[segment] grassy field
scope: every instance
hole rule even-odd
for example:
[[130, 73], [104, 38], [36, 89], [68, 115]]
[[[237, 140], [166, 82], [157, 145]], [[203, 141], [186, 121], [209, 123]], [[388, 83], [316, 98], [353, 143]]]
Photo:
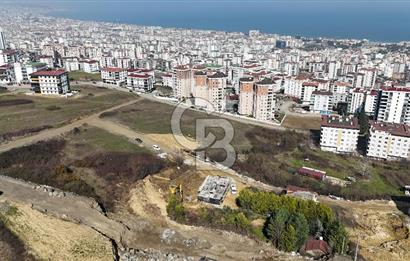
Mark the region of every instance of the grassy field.
[[151, 153], [150, 150], [130, 142], [127, 138], [115, 135], [99, 128], [87, 126], [84, 126], [73, 131], [64, 137], [67, 143], [64, 150], [67, 160], [68, 165], [73, 162], [73, 160], [81, 159], [87, 156], [89, 156], [97, 152], [113, 152], [136, 153]]
[[[145, 133], [171, 134], [171, 118], [174, 107], [170, 105], [142, 99], [134, 104], [121, 109], [112, 114], [104, 115], [111, 120], [117, 121], [137, 131]], [[230, 121], [235, 131], [234, 136], [233, 144], [237, 149], [239, 151], [249, 150], [251, 148], [251, 144], [245, 134], [254, 129], [254, 126], [241, 123], [234, 121]], [[195, 123], [197, 119], [214, 119], [218, 117], [211, 115], [210, 117], [204, 113], [188, 110], [186, 110], [182, 118], [181, 127], [183, 133], [189, 137], [195, 137]], [[213, 128], [211, 130], [217, 137], [221, 137], [224, 133], [223, 129]]]
[[287, 115], [283, 123], [283, 126], [289, 128], [295, 129], [316, 130], [320, 130], [321, 120], [320, 116], [316, 117], [307, 117], [299, 116], [301, 117], [291, 115]]
[[70, 81], [101, 81], [101, 74], [99, 73], [88, 73], [81, 71], [72, 71], [70, 72], [69, 73], [69, 77]]
[[[0, 135], [10, 133], [21, 131], [32, 128], [47, 126], [54, 127], [62, 125], [79, 117], [92, 114], [97, 112], [136, 98], [132, 94], [116, 92], [111, 90], [85, 86], [73, 88], [81, 91], [81, 96], [69, 98], [33, 96], [21, 94], [0, 96], [0, 131]], [[26, 105], [20, 101], [27, 101]], [[16, 105], [16, 100], [20, 102]]]

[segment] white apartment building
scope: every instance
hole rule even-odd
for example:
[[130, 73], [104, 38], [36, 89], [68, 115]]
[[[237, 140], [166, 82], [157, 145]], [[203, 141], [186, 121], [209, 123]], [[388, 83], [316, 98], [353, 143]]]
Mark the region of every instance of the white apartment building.
[[16, 83], [20, 84], [21, 83], [29, 83], [30, 81], [30, 75], [35, 72], [45, 70], [47, 69], [47, 65], [44, 63], [23, 63], [18, 62], [14, 63], [14, 72], [16, 80]]
[[404, 124], [388, 123], [370, 121], [370, 134], [367, 153], [367, 156], [380, 159], [394, 160], [395, 159], [410, 159], [410, 127]]
[[46, 64], [48, 68], [53, 68], [54, 66], [54, 61], [53, 56], [52, 56], [43, 55], [39, 57], [39, 61], [40, 63], [44, 63]]
[[356, 88], [349, 93], [348, 98], [348, 113], [353, 114], [354, 114], [361, 111], [363, 108], [365, 102], [366, 92], [364, 89]]
[[318, 90], [320, 91], [316, 91], [312, 92], [310, 106], [310, 111], [314, 113], [326, 114], [330, 114], [332, 111], [333, 105], [333, 101], [332, 103], [333, 96], [332, 92], [328, 91]]
[[362, 87], [367, 88], [374, 88], [375, 86], [378, 70], [375, 68], [362, 68], [358, 71], [363, 75], [362, 83]]
[[319, 86], [320, 85], [316, 82], [304, 82], [302, 85], [301, 94], [301, 98], [302, 104], [309, 105], [311, 101], [313, 92], [318, 90]]
[[298, 77], [286, 77], [284, 81], [284, 94], [286, 95], [300, 99], [302, 98], [302, 85], [309, 80], [309, 78], [303, 75], [299, 75]]
[[260, 120], [269, 121], [274, 119], [275, 107], [275, 94], [273, 90], [274, 88], [274, 83], [270, 78], [265, 78], [265, 79], [255, 84], [254, 102], [254, 106], [253, 115], [256, 119]]
[[174, 89], [174, 96], [178, 98], [178, 99], [182, 99], [190, 97], [192, 92], [191, 87], [192, 89], [193, 81], [193, 73], [189, 65], [181, 65], [174, 68], [174, 85], [173, 83]]
[[153, 87], [153, 78], [151, 75], [145, 74], [135, 73], [137, 74], [129, 74], [127, 77], [127, 88], [128, 88], [135, 91], [143, 91], [148, 92], [152, 91]]
[[336, 104], [340, 102], [346, 102], [347, 100], [348, 95], [351, 88], [351, 85], [349, 84], [350, 83], [337, 81], [338, 82], [334, 82], [333, 87], [332, 85], [331, 90], [333, 94], [333, 103]]
[[244, 78], [239, 79], [239, 103], [238, 112], [241, 116], [242, 115], [248, 116], [253, 115], [254, 87], [254, 81], [253, 77], [248, 77]]
[[95, 60], [83, 60], [85, 61], [80, 61], [80, 70], [81, 70], [87, 73], [95, 73], [99, 72], [100, 68], [99, 66], [99, 62]]
[[389, 87], [381, 89], [380, 98], [378, 99], [377, 110], [375, 117], [379, 122], [402, 123], [410, 125], [410, 88], [402, 87]]
[[174, 87], [173, 83], [174, 85], [173, 75], [171, 74], [163, 74], [162, 77], [162, 85], [165, 86], [172, 88], [174, 88]]
[[120, 86], [125, 84], [126, 82], [127, 74], [127, 70], [122, 68], [108, 67], [101, 69], [101, 78], [103, 82], [104, 83], [116, 85]]
[[47, 70], [39, 71], [35, 72], [30, 75], [32, 88], [35, 92], [40, 93], [46, 95], [61, 95], [65, 94], [70, 91], [70, 87], [68, 73], [64, 70], [58, 69], [60, 70]]
[[356, 151], [358, 140], [360, 128], [357, 119], [351, 116], [345, 116], [333, 115], [331, 116], [322, 116], [320, 145], [322, 150], [327, 151], [338, 153], [351, 153]]
[[380, 93], [376, 90], [371, 90], [366, 93], [366, 95], [364, 109], [365, 109], [365, 113], [370, 116], [371, 116], [375, 115], [377, 108], [378, 94]]

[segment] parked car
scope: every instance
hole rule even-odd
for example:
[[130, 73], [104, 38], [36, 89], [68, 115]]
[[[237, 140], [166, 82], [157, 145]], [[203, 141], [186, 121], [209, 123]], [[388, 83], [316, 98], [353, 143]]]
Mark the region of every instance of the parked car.
[[152, 148], [157, 151], [160, 151], [161, 150], [159, 146], [155, 144], [151, 146], [153, 147]]
[[142, 139], [138, 138], [135, 138], [135, 141], [140, 144], [143, 143]]
[[231, 192], [232, 194], [236, 194], [237, 192], [237, 188], [235, 184], [231, 184]]

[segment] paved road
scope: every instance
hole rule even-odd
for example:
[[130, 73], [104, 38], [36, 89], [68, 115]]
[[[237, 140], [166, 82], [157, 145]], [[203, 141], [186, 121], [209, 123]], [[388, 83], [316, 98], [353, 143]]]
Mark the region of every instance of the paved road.
[[64, 126], [58, 128], [48, 129], [40, 132], [34, 135], [16, 139], [0, 145], [0, 153], [11, 150], [12, 149], [17, 148], [28, 145], [44, 140], [52, 139], [72, 130], [73, 129], [91, 121], [93, 119], [97, 119], [102, 113], [116, 110], [121, 108], [135, 103], [139, 99], [136, 99], [110, 108], [102, 111], [98, 113], [90, 115], [74, 121]]

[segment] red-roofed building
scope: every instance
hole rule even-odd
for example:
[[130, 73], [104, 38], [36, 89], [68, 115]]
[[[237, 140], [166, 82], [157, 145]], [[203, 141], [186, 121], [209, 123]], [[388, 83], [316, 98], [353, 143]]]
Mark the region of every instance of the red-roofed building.
[[70, 87], [68, 74], [65, 70], [59, 69], [57, 70], [43, 70], [35, 72], [30, 75], [31, 87], [36, 93], [40, 93], [46, 95], [62, 95], [70, 92]]
[[304, 245], [300, 248], [300, 253], [304, 255], [308, 255], [314, 258], [314, 259], [318, 259], [326, 256], [330, 254], [331, 253], [331, 249], [327, 243], [327, 242], [321, 239], [319, 239], [309, 238]]
[[101, 70], [101, 76], [103, 83], [112, 84], [120, 86], [126, 84], [127, 72], [127, 70], [122, 68], [110, 67], [106, 67]]
[[356, 151], [360, 129], [357, 118], [350, 116], [346, 116], [332, 115], [330, 116], [322, 116], [321, 131], [321, 138], [320, 143], [321, 149], [325, 151], [329, 151], [337, 153], [351, 153]]
[[147, 92], [152, 91], [153, 87], [153, 76], [150, 75], [145, 73], [132, 73], [134, 74], [129, 74], [127, 77], [127, 88], [128, 88], [135, 91], [145, 91]]
[[369, 129], [370, 136], [368, 145], [367, 156], [375, 158], [392, 160], [397, 159], [410, 159], [410, 127], [404, 124], [389, 123], [370, 121], [370, 131]]

